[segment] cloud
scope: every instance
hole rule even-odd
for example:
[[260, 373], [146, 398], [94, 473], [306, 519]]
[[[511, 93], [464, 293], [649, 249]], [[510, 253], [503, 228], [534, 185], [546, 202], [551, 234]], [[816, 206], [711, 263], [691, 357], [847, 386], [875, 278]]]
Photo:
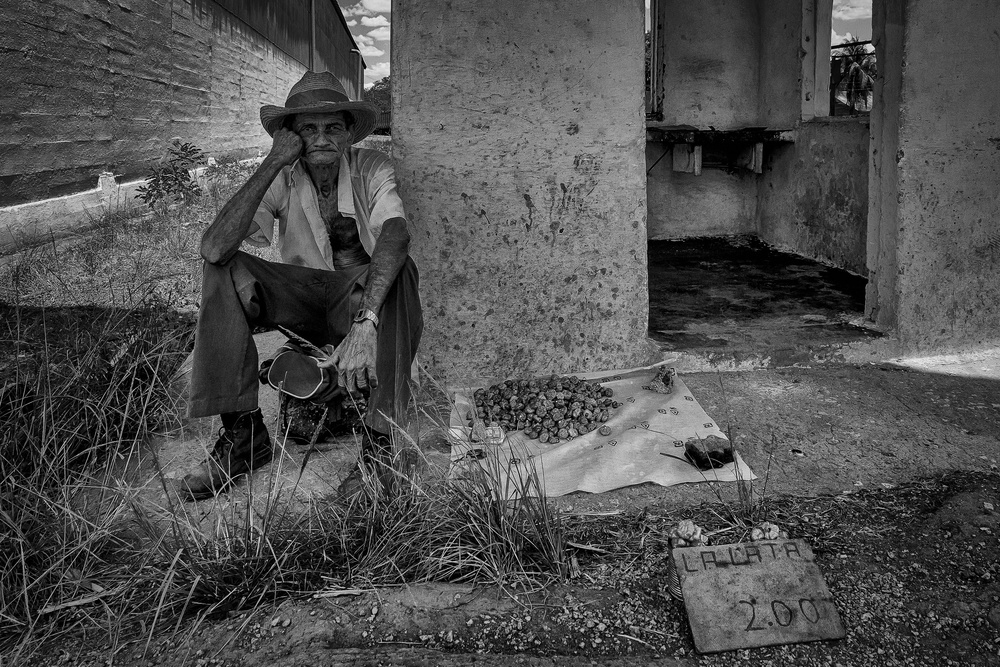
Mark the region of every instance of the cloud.
[[379, 49], [373, 45], [363, 44], [365, 45], [359, 44], [359, 51], [362, 56], [369, 57], [376, 57], [383, 56], [386, 51]]
[[388, 61], [384, 61], [375, 64], [365, 69], [364, 73], [365, 75], [366, 84], [370, 84], [383, 78], [390, 74], [390, 66]]
[[388, 41], [390, 38], [390, 28], [386, 26], [383, 26], [369, 32], [367, 37], [380, 41]]
[[375, 40], [367, 35], [361, 34], [354, 36], [355, 42], [360, 46], [373, 46]]
[[365, 7], [363, 2], [358, 2], [358, 3], [343, 10], [344, 15], [348, 17], [351, 16], [373, 16], [375, 12]]
[[855, 37], [849, 32], [843, 35], [841, 35], [834, 30], [831, 30], [831, 46], [838, 46], [845, 43], [850, 43], [855, 41]]
[[361, 0], [361, 4], [370, 11], [376, 13], [391, 13], [391, 0]]
[[847, 20], [870, 19], [872, 16], [872, 0], [834, 0], [833, 14], [833, 18], [839, 20]]
[[350, 27], [352, 27], [358, 25], [358, 21], [353, 19], [346, 21], [346, 24]]
[[390, 22], [382, 15], [378, 15], [373, 17], [363, 17], [361, 20], [361, 24], [366, 26], [375, 27], [389, 26]]

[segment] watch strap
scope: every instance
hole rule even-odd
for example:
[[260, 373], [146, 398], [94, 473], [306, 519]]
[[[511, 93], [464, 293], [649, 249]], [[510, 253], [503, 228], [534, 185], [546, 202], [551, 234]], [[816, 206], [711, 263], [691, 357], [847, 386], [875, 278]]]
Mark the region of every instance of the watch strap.
[[369, 319], [377, 328], [379, 324], [379, 319], [375, 312], [369, 309], [362, 308], [358, 311], [353, 320], [355, 323], [359, 323]]

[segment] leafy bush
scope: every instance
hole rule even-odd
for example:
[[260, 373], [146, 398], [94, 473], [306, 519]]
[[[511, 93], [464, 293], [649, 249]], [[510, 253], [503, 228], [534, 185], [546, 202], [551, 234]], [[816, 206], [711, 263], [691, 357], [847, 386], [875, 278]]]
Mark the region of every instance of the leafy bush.
[[195, 179], [191, 177], [190, 170], [203, 165], [207, 162], [206, 154], [194, 145], [175, 138], [170, 146], [164, 159], [149, 169], [146, 185], [138, 187], [136, 196], [152, 209], [164, 208], [174, 203], [190, 203], [202, 194], [202, 189]]

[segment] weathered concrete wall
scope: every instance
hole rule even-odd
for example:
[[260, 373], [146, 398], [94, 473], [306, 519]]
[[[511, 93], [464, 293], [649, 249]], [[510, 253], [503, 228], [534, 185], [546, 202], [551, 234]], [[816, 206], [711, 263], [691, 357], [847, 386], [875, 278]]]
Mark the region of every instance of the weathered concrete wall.
[[420, 267], [426, 329], [420, 356], [449, 381], [479, 377], [593, 370], [628, 366], [648, 360], [647, 325], [648, 315], [643, 105], [643, 4], [641, 0], [565, 0], [486, 3], [475, 0], [397, 0], [393, 6], [393, 142], [401, 193], [413, 224], [414, 254]]
[[[756, 4], [745, 0], [711, 0], [695, 3], [678, 0], [661, 0], [659, 7], [661, 27], [660, 53], [663, 81], [663, 123], [667, 125], [687, 125], [703, 128], [729, 129], [758, 124], [759, 22]], [[661, 239], [745, 233], [753, 230], [756, 190], [753, 180], [708, 167], [698, 176], [673, 172], [671, 157], [667, 154], [647, 175], [649, 238]], [[662, 155], [664, 145], [650, 142], [645, 150], [649, 167]]]
[[770, 148], [765, 171], [759, 182], [759, 214], [757, 231], [760, 238], [769, 244], [846, 269], [861, 275], [866, 275], [867, 249], [869, 127], [866, 119], [817, 119], [800, 124], [795, 144], [780, 144]]
[[124, 181], [143, 173], [151, 161], [160, 157], [173, 136], [191, 142], [217, 156], [251, 154], [270, 145], [257, 117], [260, 104], [279, 102], [305, 69], [210, 0], [50, 0], [11, 0], [0, 15], [0, 49], [6, 65], [0, 71], [0, 190], [0, 207], [91, 189], [101, 171], [112, 171]]
[[[904, 350], [915, 353], [961, 350], [993, 346], [1000, 342], [1000, 265], [1000, 198], [996, 197], [1000, 174], [1000, 78], [994, 75], [1000, 68], [997, 36], [1000, 32], [1000, 5], [993, 0], [974, 0], [948, 4], [947, 12], [934, 0], [886, 0], [886, 7], [876, 12], [875, 29], [880, 78], [888, 78], [876, 92], [878, 112], [871, 117], [877, 140], [873, 177], [880, 189], [870, 208], [879, 225], [869, 258], [879, 277], [869, 295], [871, 315], [879, 324], [895, 327]], [[895, 86], [898, 90], [898, 105], [891, 105]]]
[[[799, 120], [800, 111], [802, 0], [716, 0], [694, 3], [677, 0], [665, 0], [660, 3], [664, 73], [664, 123], [668, 125], [690, 125], [702, 128], [730, 129], [757, 125], [791, 130]], [[758, 177], [749, 172], [730, 172], [707, 166], [699, 176], [673, 172], [669, 155], [653, 166], [664, 150], [661, 143], [647, 145], [649, 221], [649, 238], [658, 239], [751, 233], [757, 230]]]
[[761, 177], [746, 171], [729, 172], [706, 166], [700, 176], [671, 172], [669, 156], [653, 167], [663, 145], [652, 142], [647, 148], [648, 174], [649, 234], [652, 239], [754, 233], [776, 246], [864, 274], [866, 261], [867, 172], [868, 136], [865, 125], [856, 120], [843, 124], [818, 120], [803, 123], [803, 117], [813, 118], [819, 106], [812, 87], [824, 87], [823, 72], [828, 70], [831, 0], [717, 0], [707, 3], [687, 3], [676, 0], [663, 4], [664, 55], [669, 78], [665, 82], [665, 123], [723, 128], [754, 125], [797, 132], [796, 144], [765, 144], [766, 173]]
[[660, 7], [663, 28], [661, 41], [664, 77], [663, 122], [672, 125], [692, 125], [702, 128], [728, 129], [758, 124], [758, 66], [760, 59], [760, 28], [757, 2], [745, 0], [661, 0]]
[[760, 124], [775, 129], [792, 129], [800, 119], [801, 109], [802, 56], [800, 47], [803, 27], [803, 0], [759, 0], [760, 52], [758, 68], [759, 83], [758, 104]]
[[719, 169], [706, 168], [700, 175], [671, 171], [672, 160], [670, 153], [657, 162], [664, 150], [664, 143], [648, 142], [646, 151], [647, 162], [652, 168], [647, 175], [648, 235], [649, 239], [672, 239], [705, 236], [720, 236], [756, 232], [756, 175], [749, 172], [732, 174]]

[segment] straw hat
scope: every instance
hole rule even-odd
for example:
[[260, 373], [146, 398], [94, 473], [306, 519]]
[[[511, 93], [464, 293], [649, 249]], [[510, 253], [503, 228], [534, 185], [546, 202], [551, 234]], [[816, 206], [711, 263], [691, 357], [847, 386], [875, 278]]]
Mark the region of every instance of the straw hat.
[[273, 136], [274, 132], [282, 126], [286, 118], [293, 115], [305, 113], [329, 113], [341, 111], [350, 112], [354, 120], [354, 133], [353, 142], [357, 142], [369, 135], [374, 129], [378, 112], [374, 106], [367, 102], [350, 100], [341, 82], [329, 72], [317, 72], [307, 71], [299, 81], [293, 85], [285, 101], [285, 106], [265, 105], [261, 107], [260, 113], [261, 123], [269, 135]]

